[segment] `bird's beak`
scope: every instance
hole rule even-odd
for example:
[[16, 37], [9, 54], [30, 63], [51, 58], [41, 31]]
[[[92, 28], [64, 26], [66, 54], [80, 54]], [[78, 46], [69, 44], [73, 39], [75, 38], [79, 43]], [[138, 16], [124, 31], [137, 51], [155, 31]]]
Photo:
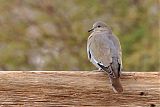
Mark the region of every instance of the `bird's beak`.
[[87, 31], [90, 32], [94, 30], [94, 28], [93, 28], [89, 30]]

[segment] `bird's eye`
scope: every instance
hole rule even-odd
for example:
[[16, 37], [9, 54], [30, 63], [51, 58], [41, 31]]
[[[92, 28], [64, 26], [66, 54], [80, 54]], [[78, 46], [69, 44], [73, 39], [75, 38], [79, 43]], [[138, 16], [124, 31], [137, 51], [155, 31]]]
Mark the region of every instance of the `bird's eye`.
[[101, 26], [98, 26], [99, 29]]

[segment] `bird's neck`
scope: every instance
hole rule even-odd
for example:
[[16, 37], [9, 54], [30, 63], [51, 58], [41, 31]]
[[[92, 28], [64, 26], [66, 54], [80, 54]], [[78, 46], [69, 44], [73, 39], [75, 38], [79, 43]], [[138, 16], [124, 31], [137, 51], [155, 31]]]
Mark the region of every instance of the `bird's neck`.
[[101, 33], [99, 32], [103, 32], [111, 34], [113, 32], [111, 30], [107, 29], [95, 29], [94, 32]]

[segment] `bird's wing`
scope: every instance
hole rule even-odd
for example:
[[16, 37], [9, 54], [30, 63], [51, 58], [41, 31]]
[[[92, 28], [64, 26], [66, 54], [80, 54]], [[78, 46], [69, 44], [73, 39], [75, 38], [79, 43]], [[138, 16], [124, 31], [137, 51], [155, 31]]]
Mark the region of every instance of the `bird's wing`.
[[122, 69], [122, 52], [120, 43], [118, 38], [116, 38], [118, 37], [113, 34], [111, 34], [110, 33], [109, 38], [113, 43], [115, 47], [116, 51], [117, 49], [116, 53], [117, 51], [116, 55], [117, 53], [118, 62], [120, 65], [120, 69]]
[[92, 34], [92, 38], [90, 42], [91, 42], [90, 44], [90, 48], [89, 48], [96, 61], [102, 64], [106, 67], [109, 66], [112, 61], [112, 59], [111, 48], [109, 48], [113, 45], [110, 46], [111, 43], [109, 42], [111, 42], [108, 38], [105, 33], [101, 33], [93, 32]]

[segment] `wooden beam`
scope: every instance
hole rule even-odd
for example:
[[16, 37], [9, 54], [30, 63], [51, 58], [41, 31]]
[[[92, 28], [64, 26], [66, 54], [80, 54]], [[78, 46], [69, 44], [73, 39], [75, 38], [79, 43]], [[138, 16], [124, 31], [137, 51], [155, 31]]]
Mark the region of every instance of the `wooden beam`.
[[107, 107], [105, 106], [114, 107], [160, 107], [160, 72], [127, 72], [123, 73], [121, 80], [124, 88], [124, 93], [120, 94], [116, 94], [113, 92], [108, 80], [108, 76], [104, 72], [80, 71], [0, 71], [0, 107], [32, 107], [46, 107], [50, 106], [55, 107], [59, 107], [88, 106], [92, 106], [97, 107], [102, 106]]

